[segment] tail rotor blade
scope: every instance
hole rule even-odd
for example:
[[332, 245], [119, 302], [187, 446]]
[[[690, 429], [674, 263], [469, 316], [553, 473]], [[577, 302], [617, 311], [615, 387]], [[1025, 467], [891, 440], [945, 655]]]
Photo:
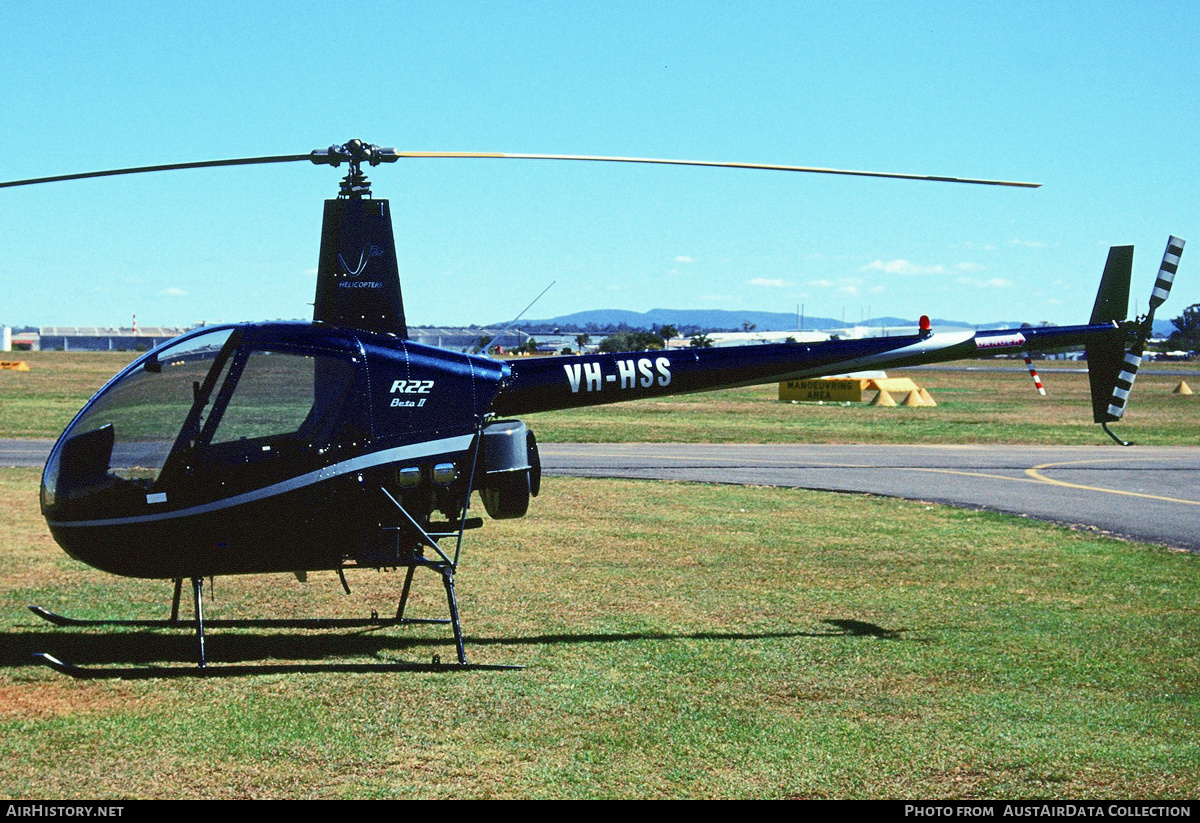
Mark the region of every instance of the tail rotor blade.
[[1150, 300], [1150, 307], [1151, 313], [1166, 300], [1169, 295], [1182, 253], [1185, 241], [1172, 235], [1168, 241], [1167, 245]]
[[1111, 420], [1120, 420], [1123, 416], [1126, 404], [1143, 357], [1143, 344], [1139, 339], [1130, 350], [1125, 354], [1122, 366], [1114, 386], [1111, 400], [1107, 410]]

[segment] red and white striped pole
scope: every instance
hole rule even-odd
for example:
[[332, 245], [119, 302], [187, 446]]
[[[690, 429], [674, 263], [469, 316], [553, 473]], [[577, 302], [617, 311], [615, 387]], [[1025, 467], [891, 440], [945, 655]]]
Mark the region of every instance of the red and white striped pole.
[[1024, 360], [1034, 381], [1036, 388], [1041, 396], [1046, 396], [1046, 392], [1038, 374], [1032, 363], [1030, 354], [1025, 352]]

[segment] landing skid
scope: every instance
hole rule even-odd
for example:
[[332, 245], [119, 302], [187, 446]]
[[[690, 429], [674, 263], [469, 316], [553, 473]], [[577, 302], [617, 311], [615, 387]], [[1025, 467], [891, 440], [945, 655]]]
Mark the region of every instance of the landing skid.
[[[205, 628], [284, 628], [305, 629], [385, 627], [412, 624], [450, 624], [451, 619], [417, 618], [389, 618], [374, 616], [369, 618], [327, 619], [237, 619], [204, 620]], [[59, 614], [37, 605], [29, 605], [30, 612], [52, 624], [61, 627], [86, 627], [115, 626], [145, 628], [195, 628], [195, 619], [94, 619], [76, 618]]]
[[127, 680], [202, 677], [231, 677], [289, 673], [353, 673], [487, 671], [522, 670], [524, 666], [499, 664], [443, 663], [435, 657], [431, 663], [362, 663], [227, 665], [208, 667], [177, 666], [152, 667], [90, 667], [74, 665], [46, 653], [33, 655], [40, 662], [61, 673], [77, 679], [123, 679]]
[[[373, 672], [479, 670], [520, 670], [524, 666], [473, 664], [467, 661], [454, 588], [453, 569], [451, 563], [424, 562], [409, 565], [395, 616], [388, 618], [373, 612], [371, 617], [360, 619], [243, 619], [205, 620], [203, 612], [203, 578], [192, 578], [194, 619], [180, 619], [179, 612], [182, 580], [177, 580], [170, 619], [99, 619], [77, 618], [59, 614], [40, 606], [29, 605], [31, 612], [57, 627], [89, 627], [110, 626], [161, 629], [195, 629], [198, 647], [197, 667], [86, 667], [78, 666], [47, 653], [34, 654], [37, 660], [59, 672], [80, 679], [112, 678], [131, 679], [195, 676], [238, 676], [294, 672]], [[209, 668], [205, 648], [205, 627], [223, 628], [368, 629], [412, 624], [450, 624], [453, 630], [457, 661], [444, 664], [436, 654], [430, 663], [361, 663], [226, 665]], [[405, 617], [405, 611], [416, 565], [428, 566], [441, 574], [451, 616], [447, 619]]]

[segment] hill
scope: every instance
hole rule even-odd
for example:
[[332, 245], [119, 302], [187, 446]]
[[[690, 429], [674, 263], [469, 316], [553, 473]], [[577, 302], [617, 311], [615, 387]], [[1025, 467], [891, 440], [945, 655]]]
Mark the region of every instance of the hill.
[[[591, 310], [550, 318], [522, 321], [521, 328], [532, 331], [558, 328], [564, 331], [600, 331], [622, 327], [634, 329], [648, 329], [670, 324], [685, 332], [693, 330], [714, 331], [742, 331], [745, 324], [753, 324], [757, 331], [789, 331], [799, 328], [799, 319], [794, 312], [738, 311], [711, 309], [669, 309], [657, 308], [646, 312], [613, 309]], [[916, 326], [918, 320], [893, 317], [875, 317], [862, 322], [851, 319], [843, 320], [834, 318], [804, 316], [803, 328], [807, 330], [837, 328], [854, 325], [887, 326]], [[957, 321], [935, 320], [935, 326], [973, 328], [975, 326]], [[1006, 324], [994, 324], [986, 327], [1004, 327]], [[1020, 326], [1019, 322], [1010, 325]]]
[[[589, 310], [550, 318], [520, 321], [520, 329], [534, 333], [546, 333], [557, 329], [563, 332], [581, 331], [598, 332], [620, 329], [651, 329], [670, 324], [686, 334], [698, 331], [742, 331], [745, 323], [753, 324], [758, 331], [789, 331], [799, 329], [798, 316], [793, 312], [737, 311], [713, 309], [669, 309], [657, 308], [646, 312], [612, 309]], [[807, 330], [835, 329], [858, 325], [875, 327], [917, 326], [918, 318], [877, 317], [857, 321], [852, 318], [842, 319], [805, 315], [802, 327]], [[1008, 320], [978, 324], [935, 317], [931, 322], [934, 328], [988, 329], [1019, 328], [1025, 320]], [[1169, 320], [1155, 320], [1154, 336], [1167, 337], [1175, 328]], [[495, 329], [508, 326], [508, 320], [491, 324]]]

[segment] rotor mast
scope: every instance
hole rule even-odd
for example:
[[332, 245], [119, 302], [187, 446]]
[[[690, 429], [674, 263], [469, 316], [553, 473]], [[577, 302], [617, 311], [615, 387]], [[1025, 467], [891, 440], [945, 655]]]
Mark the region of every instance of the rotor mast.
[[347, 143], [312, 152], [308, 158], [315, 164], [337, 167], [344, 162], [349, 164], [348, 172], [340, 183], [338, 198], [325, 201], [313, 320], [317, 322], [408, 338], [403, 307], [395, 246], [388, 200], [372, 198], [369, 181], [362, 169], [364, 163], [374, 166], [382, 162], [394, 162], [399, 156], [395, 149], [382, 148], [356, 139]]

